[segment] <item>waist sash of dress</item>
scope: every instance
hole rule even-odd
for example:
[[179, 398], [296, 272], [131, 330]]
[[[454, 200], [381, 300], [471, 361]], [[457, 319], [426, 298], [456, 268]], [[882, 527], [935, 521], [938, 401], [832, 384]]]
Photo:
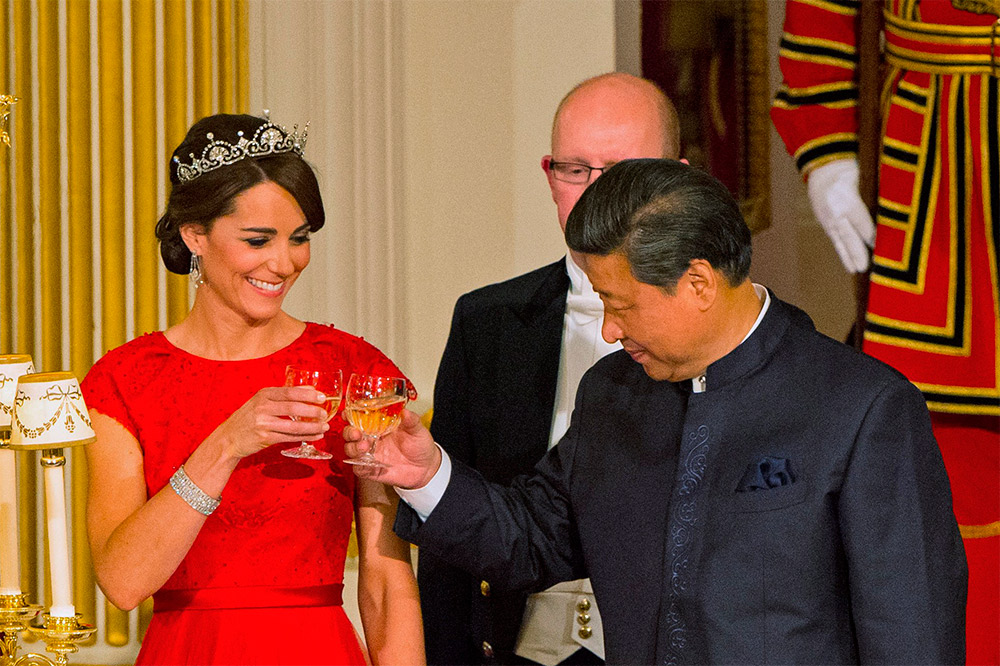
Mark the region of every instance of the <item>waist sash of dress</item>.
[[207, 610], [290, 607], [339, 606], [344, 604], [342, 598], [343, 584], [328, 584], [295, 588], [258, 586], [190, 589], [160, 590], [153, 595], [154, 603], [154, 612], [185, 610]]

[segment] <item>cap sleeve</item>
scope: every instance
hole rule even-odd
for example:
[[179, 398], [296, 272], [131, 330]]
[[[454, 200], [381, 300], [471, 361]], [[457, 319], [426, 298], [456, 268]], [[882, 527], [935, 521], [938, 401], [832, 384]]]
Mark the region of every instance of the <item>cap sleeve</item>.
[[81, 384], [81, 389], [88, 408], [112, 418], [123, 426], [138, 440], [138, 429], [130, 414], [125, 400], [120, 388], [120, 379], [121, 363], [117, 362], [120, 355], [112, 352], [101, 358], [90, 370]]

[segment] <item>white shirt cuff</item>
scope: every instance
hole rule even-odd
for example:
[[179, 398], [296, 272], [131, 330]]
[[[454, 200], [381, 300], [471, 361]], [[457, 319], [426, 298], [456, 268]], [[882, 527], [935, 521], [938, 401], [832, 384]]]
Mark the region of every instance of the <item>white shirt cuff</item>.
[[413, 489], [394, 488], [396, 492], [417, 514], [421, 521], [425, 522], [441, 499], [449, 483], [452, 470], [452, 464], [449, 457], [442, 447], [436, 444], [441, 452], [442, 459], [438, 470], [429, 482], [421, 488]]

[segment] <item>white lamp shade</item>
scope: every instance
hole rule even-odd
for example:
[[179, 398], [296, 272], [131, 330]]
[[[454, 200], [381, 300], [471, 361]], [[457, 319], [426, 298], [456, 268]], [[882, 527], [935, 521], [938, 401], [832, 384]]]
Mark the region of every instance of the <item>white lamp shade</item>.
[[10, 428], [12, 417], [12, 408], [16, 392], [18, 378], [25, 374], [33, 373], [34, 369], [31, 356], [24, 354], [13, 354], [9, 355], [0, 355], [0, 428]]
[[53, 372], [24, 375], [19, 378], [13, 408], [10, 447], [16, 449], [54, 449], [88, 444], [96, 439], [78, 381], [71, 372]]

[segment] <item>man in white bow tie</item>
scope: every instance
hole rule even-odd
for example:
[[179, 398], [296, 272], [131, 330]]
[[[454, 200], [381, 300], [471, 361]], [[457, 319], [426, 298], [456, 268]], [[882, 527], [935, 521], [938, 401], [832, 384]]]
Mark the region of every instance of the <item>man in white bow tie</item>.
[[[465, 294], [456, 303], [451, 330], [436, 380], [431, 432], [451, 456], [471, 465], [492, 481], [505, 484], [517, 475], [527, 473], [567, 430], [578, 384], [585, 371], [605, 355], [620, 348], [601, 339], [603, 305], [571, 251], [564, 258], [530, 273]], [[603, 664], [603, 631], [589, 580], [570, 581], [531, 596], [503, 591], [503, 580], [479, 580], [428, 555], [420, 557], [418, 572], [429, 664]], [[562, 99], [553, 122], [551, 153], [541, 159], [562, 228], [583, 191], [611, 165], [628, 158], [678, 158], [680, 141], [676, 110], [661, 90], [650, 81], [621, 73], [609, 73], [583, 81]]]

